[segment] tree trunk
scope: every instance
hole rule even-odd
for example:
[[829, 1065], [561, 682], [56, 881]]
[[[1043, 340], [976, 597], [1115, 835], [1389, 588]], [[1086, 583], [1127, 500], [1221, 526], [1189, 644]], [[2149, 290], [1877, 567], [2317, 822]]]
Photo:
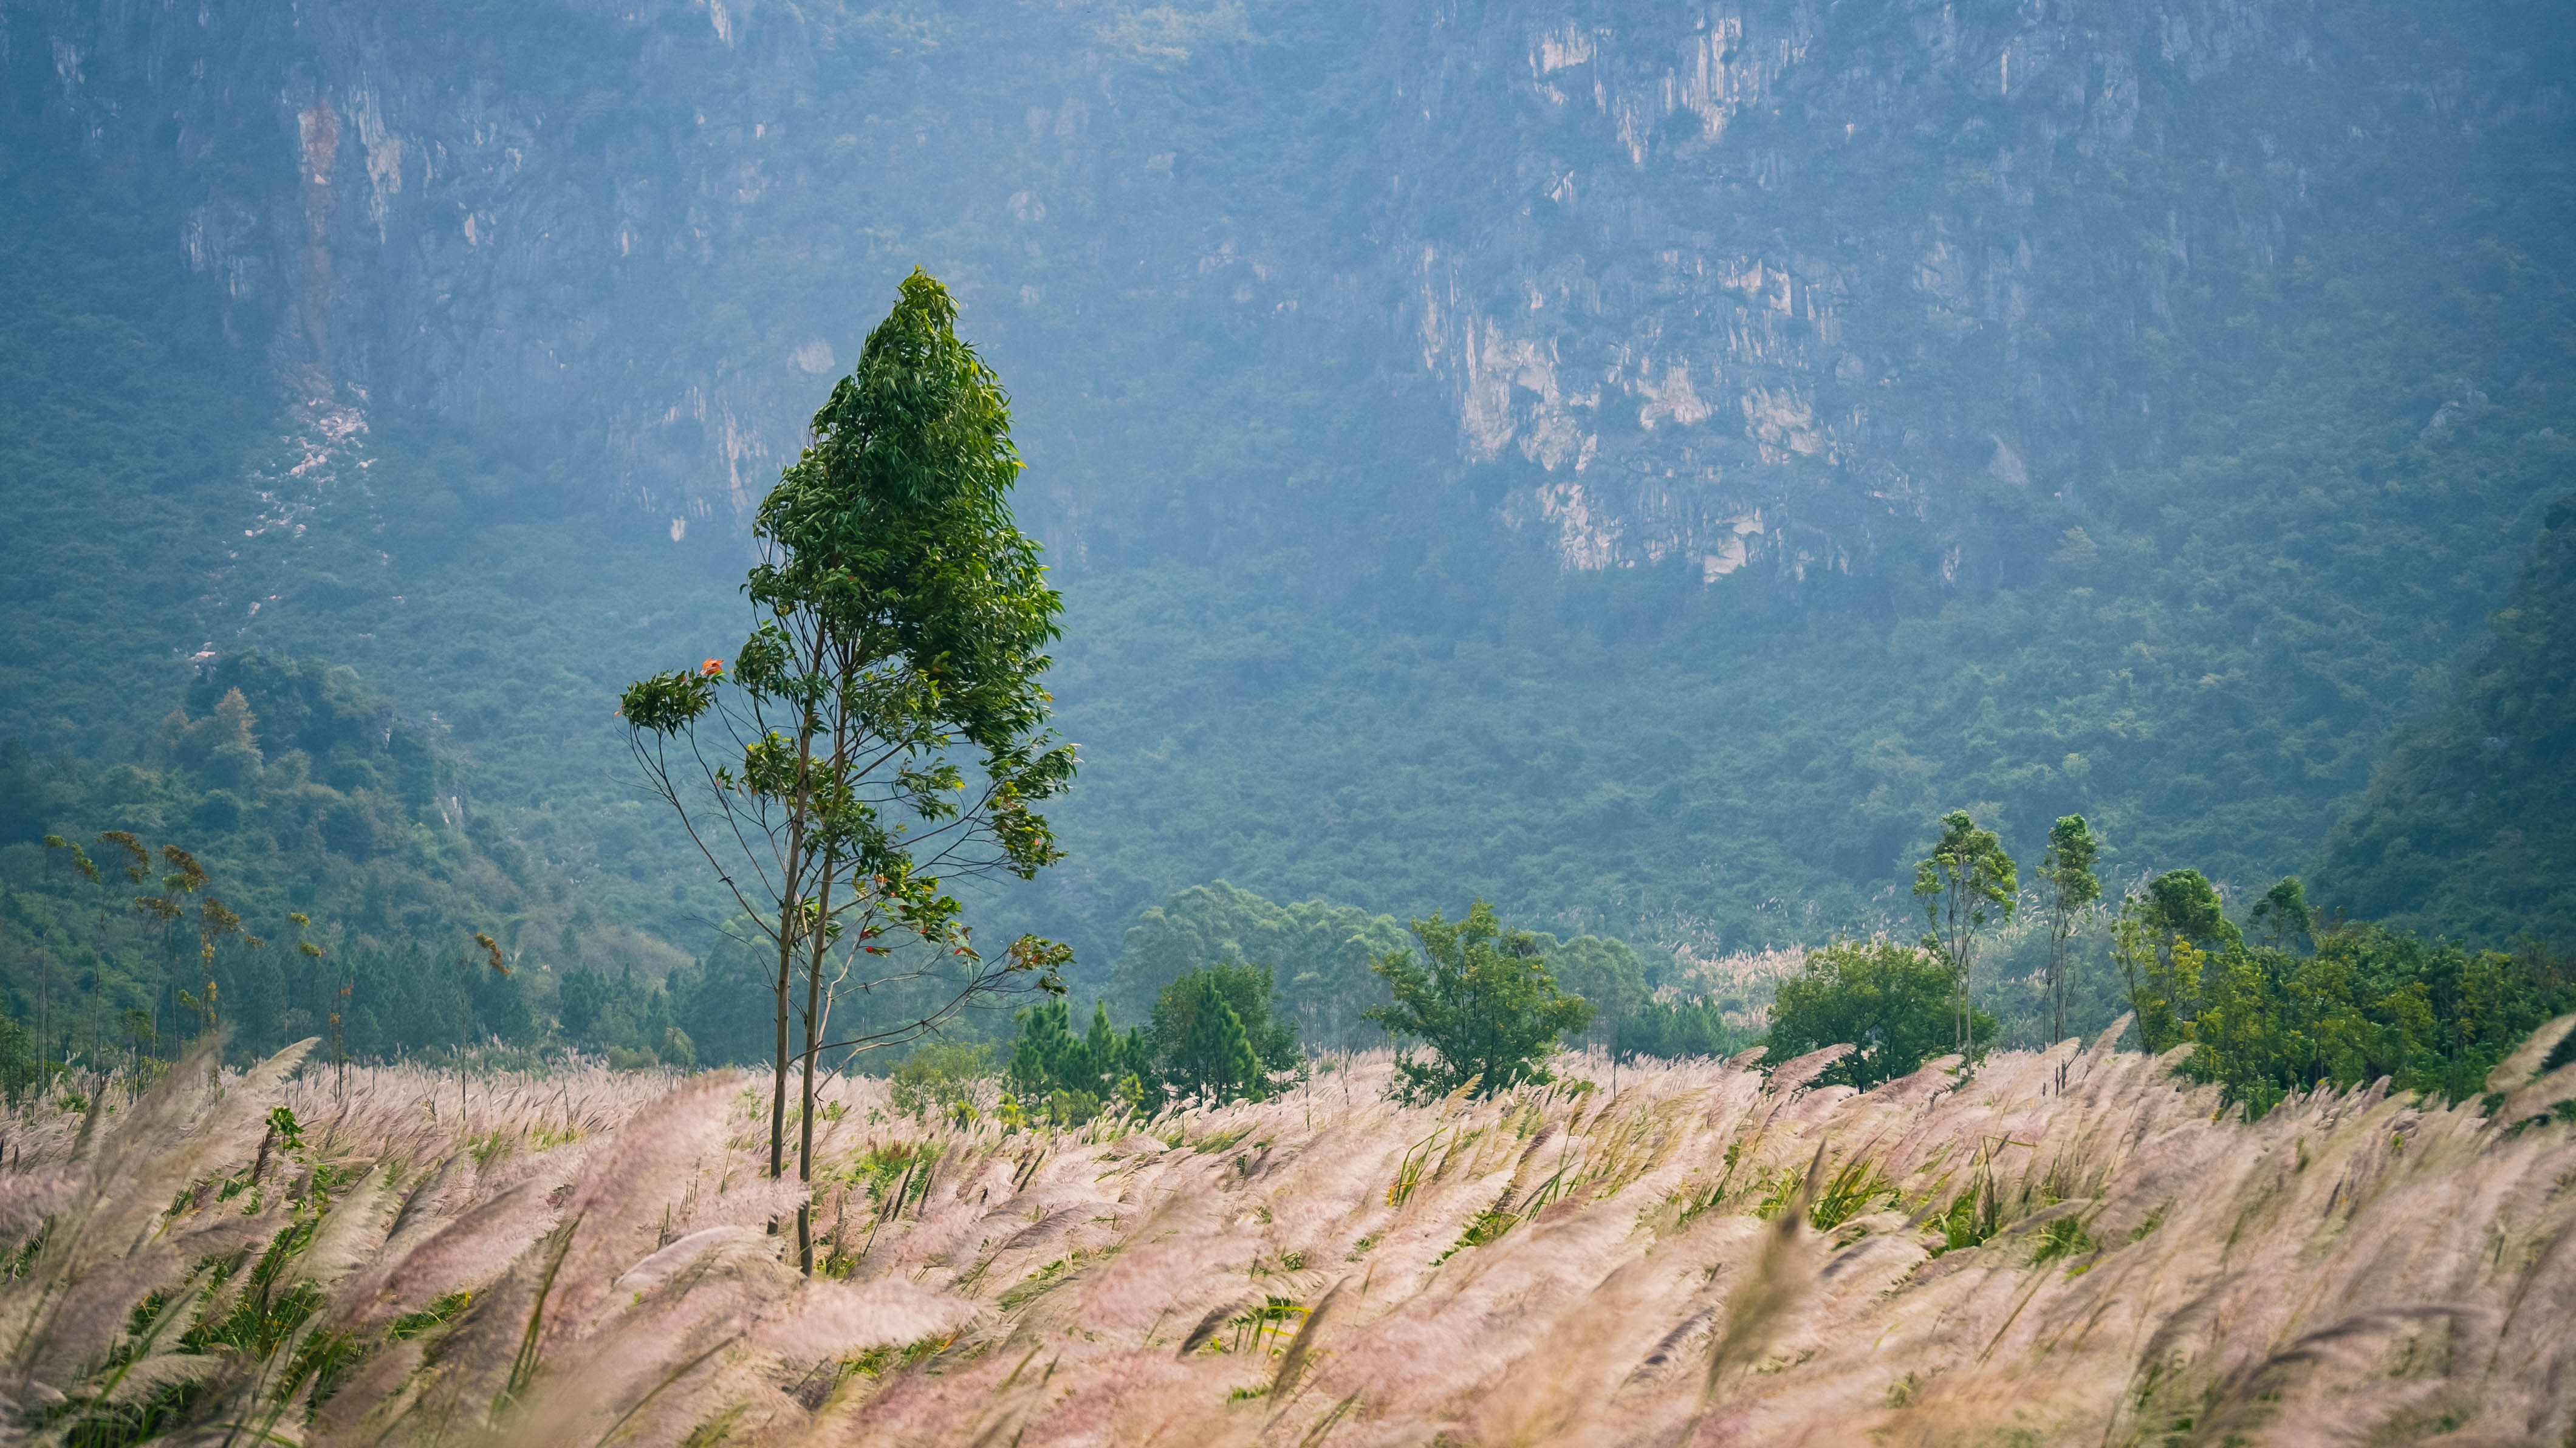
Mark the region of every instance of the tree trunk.
[[773, 1099], [770, 1126], [770, 1174], [773, 1181], [784, 1176], [784, 1115], [789, 1066], [789, 1010], [797, 945], [804, 916], [800, 889], [805, 831], [809, 807], [809, 779], [814, 718], [809, 707], [801, 720], [798, 741], [798, 782], [790, 808], [789, 841], [782, 870], [778, 936], [779, 954], [776, 999]]
[[2052, 1028], [2050, 1042], [2052, 1046], [2065, 1037], [2065, 1023], [2063, 967], [2065, 951], [2065, 934], [2061, 926], [2052, 926], [2051, 956], [2048, 968], [2048, 989], [2052, 1007]]
[[769, 1171], [773, 1180], [783, 1177], [784, 1155], [784, 1113], [789, 1065], [789, 1009], [795, 943], [793, 910], [782, 905], [779, 973], [775, 988], [776, 1003], [773, 1096], [770, 1130]]
[[817, 897], [816, 928], [809, 932], [806, 996], [803, 1012], [804, 1048], [802, 1053], [801, 1110], [798, 1156], [799, 1180], [805, 1191], [800, 1195], [797, 1217], [799, 1270], [810, 1277], [813, 1273], [811, 1178], [815, 1106], [815, 1068], [820, 1039], [820, 979], [830, 939], [820, 925], [830, 916], [829, 898], [839, 864], [834, 850], [827, 848]]

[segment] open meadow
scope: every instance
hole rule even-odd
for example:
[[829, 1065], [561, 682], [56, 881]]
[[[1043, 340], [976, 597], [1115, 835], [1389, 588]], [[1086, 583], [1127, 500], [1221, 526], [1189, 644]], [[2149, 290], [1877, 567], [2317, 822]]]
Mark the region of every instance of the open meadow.
[[109, 1113], [36, 1106], [11, 1119], [0, 1188], [8, 1436], [24, 1443], [640, 1444], [1898, 1444], [2395, 1443], [2566, 1444], [2576, 1417], [2576, 1137], [2554, 1105], [2576, 1095], [2576, 1066], [2533, 1077], [2567, 1017], [2497, 1070], [2497, 1096], [2449, 1108], [2372, 1089], [2292, 1099], [2249, 1127], [2150, 1058], [2094, 1042], [1992, 1057], [1965, 1079], [1944, 1059], [1869, 1093], [1804, 1085], [1826, 1061], [1628, 1067], [1571, 1057], [1559, 1085], [1414, 1109], [1387, 1103], [1384, 1056], [1335, 1060], [1277, 1099], [1063, 1132], [997, 1126], [992, 1110], [901, 1114], [880, 1080], [834, 1079], [818, 1124], [820, 1275], [801, 1281], [768, 1224], [796, 1198], [759, 1174], [766, 1100], [747, 1076], [581, 1072], [463, 1082], [422, 1068], [297, 1070], [294, 1051], [212, 1088], [202, 1057]]

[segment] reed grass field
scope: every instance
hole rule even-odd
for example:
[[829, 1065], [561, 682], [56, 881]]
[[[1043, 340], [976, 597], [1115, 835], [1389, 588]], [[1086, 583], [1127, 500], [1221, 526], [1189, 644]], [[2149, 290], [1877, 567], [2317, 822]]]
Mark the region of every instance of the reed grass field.
[[1993, 1444], [2576, 1444], [2576, 1128], [2576, 1067], [2537, 1071], [2574, 1016], [2547, 1026], [2490, 1078], [2491, 1095], [2454, 1106], [2366, 1089], [2293, 1098], [2254, 1123], [2112, 1039], [1929, 1065], [1867, 1094], [1810, 1085], [1834, 1051], [1759, 1070], [1751, 1062], [1628, 1066], [1570, 1056], [1554, 1086], [1408, 1109], [1385, 1101], [1386, 1057], [1333, 1058], [1274, 1100], [1061, 1130], [1005, 1128], [992, 1110], [906, 1115], [876, 1079], [834, 1078], [817, 1122], [820, 1274], [803, 1280], [770, 1227], [809, 1188], [764, 1180], [766, 1082], [727, 1072], [684, 1077], [574, 1070], [532, 1077], [304, 1066], [296, 1049], [242, 1074], [191, 1057], [147, 1090], [20, 1107], [1, 1146], [0, 1435], [20, 1444], [892, 1445]]

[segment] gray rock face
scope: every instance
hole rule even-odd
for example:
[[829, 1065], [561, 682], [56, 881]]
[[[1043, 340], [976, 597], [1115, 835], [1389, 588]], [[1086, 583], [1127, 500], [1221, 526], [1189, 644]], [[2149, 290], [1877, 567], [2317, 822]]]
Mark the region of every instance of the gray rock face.
[[2430, 159], [2533, 149], [2566, 130], [2565, 78], [2533, 59], [2537, 7], [2490, 4], [2432, 19], [2245, 0], [2123, 0], [2111, 6], [1846, 3], [1491, 5], [927, 6], [560, 0], [495, 10], [206, 0], [190, 6], [11, 5], [0, 33], [13, 76], [42, 77], [48, 135], [162, 177], [186, 202], [171, 239], [237, 306], [306, 410], [347, 435], [371, 407], [414, 407], [521, 434], [572, 461], [565, 486], [613, 488], [673, 520], [736, 523], [799, 444], [804, 420], [912, 263], [949, 278], [1021, 400], [1034, 517], [1068, 564], [1179, 539], [1217, 553], [1274, 546], [1331, 518], [1478, 507], [1545, 538], [1568, 569], [1693, 559], [1703, 575], [1884, 568], [1891, 526], [1938, 543], [1900, 566], [1990, 570], [2010, 565], [1995, 513], [2172, 456], [2229, 405], [2193, 369], [2232, 346], [2254, 302], [2304, 266], [2356, 284], [2403, 254], [2403, 222], [2441, 189]]
[[[2489, 15], [2482, 57], [2418, 32], [2392, 37], [2365, 15], [2259, 3], [2106, 6], [1822, 5], [1594, 6], [1563, 20], [1515, 6], [1430, 29], [1407, 72], [1420, 108], [1408, 114], [1401, 261], [1411, 269], [1422, 366], [1447, 384], [1464, 457], [1535, 465], [1504, 515], [1550, 535], [1569, 568], [1695, 556], [1712, 579], [1759, 560], [1793, 573], [1865, 562], [1883, 519], [1910, 515], [1945, 535], [1944, 572], [1978, 548], [1978, 494], [1996, 486], [2075, 499], [2099, 479], [2172, 456], [2225, 404], [2162, 363], [2179, 338], [2204, 349], [2247, 325], [2251, 296], [2323, 264], [2368, 287], [2387, 285], [2358, 236], [2399, 222], [2397, 197], [2430, 189], [2409, 155], [2540, 146], [2565, 123], [2554, 79], [2510, 50], [2528, 17]], [[1476, 136], [1513, 136], [1518, 153], [1473, 225], [1445, 235], [1436, 218]]]

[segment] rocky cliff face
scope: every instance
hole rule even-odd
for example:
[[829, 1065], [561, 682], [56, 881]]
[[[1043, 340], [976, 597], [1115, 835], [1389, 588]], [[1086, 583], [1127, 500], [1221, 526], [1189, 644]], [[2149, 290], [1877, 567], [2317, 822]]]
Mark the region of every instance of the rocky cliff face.
[[[2222, 3], [1597, 6], [1562, 19], [1523, 6], [1438, 15], [1409, 53], [1397, 259], [1412, 279], [1421, 366], [1447, 384], [1465, 457], [1525, 464], [1505, 516], [1549, 535], [1567, 567], [1599, 567], [1684, 554], [1714, 578], [1761, 559], [1790, 572], [1855, 566], [1889, 517], [1933, 523], [1942, 573], [2013, 568], [1978, 531], [1979, 499], [2044, 493], [2073, 504], [2117, 474], [2209, 445], [2244, 338], [2283, 326], [2280, 291], [2321, 272], [2387, 299], [2441, 253], [2422, 219], [2455, 204], [2460, 173], [2545, 144], [2566, 126], [2565, 70], [2534, 61], [2528, 9], [2501, 9], [2458, 32], [2298, 4]], [[1456, 223], [1455, 177], [1492, 134], [1516, 143], [1473, 222]]]
[[409, 406], [524, 435], [571, 461], [567, 486], [612, 487], [685, 527], [735, 524], [798, 444], [804, 419], [913, 262], [950, 277], [1021, 398], [1038, 521], [1070, 564], [1180, 537], [1219, 551], [1273, 545], [1323, 515], [1481, 504], [1579, 569], [1685, 557], [1705, 575], [1904, 567], [2002, 577], [2024, 562], [2004, 520], [2038, 496], [2076, 503], [2128, 470], [2212, 445], [2247, 338], [2296, 328], [2278, 300], [2293, 277], [2437, 295], [2442, 257], [2422, 229], [2456, 176], [2564, 137], [2569, 105], [2543, 7], [2501, 2], [2428, 16], [2246, 0], [1544, 5], [852, 6], [721, 1], [388, 7], [333, 0], [82, 6], [19, 0], [0, 10], [0, 42], [30, 136], [160, 177], [176, 198], [170, 240], [263, 337], [325, 457], [357, 445], [370, 407]]

